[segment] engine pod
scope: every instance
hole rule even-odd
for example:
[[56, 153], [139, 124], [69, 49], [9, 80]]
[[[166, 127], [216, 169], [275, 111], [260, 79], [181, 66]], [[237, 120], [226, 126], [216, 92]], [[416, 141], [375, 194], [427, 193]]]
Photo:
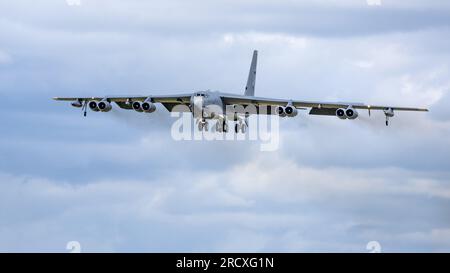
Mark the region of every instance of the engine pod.
[[290, 105], [286, 106], [284, 110], [287, 116], [291, 117], [295, 117], [298, 113], [297, 109], [294, 107]]
[[358, 112], [354, 109], [350, 107], [345, 110], [345, 114], [348, 119], [356, 119], [358, 116]]
[[107, 112], [111, 110], [112, 108], [111, 104], [107, 101], [100, 101], [97, 105], [99, 110], [103, 112]]
[[285, 117], [287, 115], [284, 107], [282, 106], [277, 106], [275, 110], [276, 110], [277, 115], [281, 117]]
[[141, 108], [144, 112], [149, 113], [151, 113], [155, 111], [156, 110], [156, 106], [152, 102], [146, 101], [141, 104]]
[[99, 110], [98, 105], [96, 101], [90, 101], [88, 104], [89, 108], [93, 111], [98, 112]]
[[341, 119], [346, 119], [347, 117], [345, 113], [345, 109], [340, 108], [336, 110], [336, 116]]
[[135, 111], [139, 112], [143, 112], [141, 103], [137, 101], [136, 101], [132, 103], [132, 107]]

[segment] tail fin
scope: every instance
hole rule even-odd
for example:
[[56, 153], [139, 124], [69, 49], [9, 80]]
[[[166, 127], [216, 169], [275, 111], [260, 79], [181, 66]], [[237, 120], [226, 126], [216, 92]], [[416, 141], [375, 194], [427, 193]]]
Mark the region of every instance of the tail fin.
[[256, 71], [257, 61], [257, 54], [258, 54], [257, 50], [254, 50], [251, 64], [247, 82], [244, 95], [247, 96], [254, 96], [255, 90]]

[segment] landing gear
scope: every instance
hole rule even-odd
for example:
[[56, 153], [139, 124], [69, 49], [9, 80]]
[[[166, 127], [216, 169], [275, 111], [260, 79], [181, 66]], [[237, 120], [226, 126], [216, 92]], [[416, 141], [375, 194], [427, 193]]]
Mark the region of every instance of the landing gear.
[[[219, 119], [216, 123], [214, 128], [217, 133], [227, 133], [229, 128], [229, 126], [226, 120], [224, 120]], [[234, 124], [234, 130], [236, 134], [239, 133], [245, 134], [246, 133], [248, 128], [248, 124], [247, 121], [241, 121], [243, 120], [236, 122], [236, 124]], [[197, 122], [198, 130], [208, 132], [209, 128], [209, 124], [208, 121], [199, 119]]]
[[87, 101], [86, 99], [83, 103], [82, 108], [81, 108], [83, 112], [83, 116], [86, 117], [87, 115]]
[[203, 131], [207, 132], [209, 130], [209, 126], [208, 122], [204, 120], [200, 120], [198, 123], [198, 129], [199, 131]]
[[246, 133], [247, 128], [247, 124], [244, 122], [241, 121], [235, 124], [235, 132], [236, 134], [240, 132], [244, 134]]
[[237, 122], [235, 125], [235, 133], [238, 133], [240, 129], [240, 126]]
[[225, 132], [225, 133], [228, 132], [228, 125], [226, 121], [224, 120], [218, 120], [216, 123], [216, 132], [222, 133]]

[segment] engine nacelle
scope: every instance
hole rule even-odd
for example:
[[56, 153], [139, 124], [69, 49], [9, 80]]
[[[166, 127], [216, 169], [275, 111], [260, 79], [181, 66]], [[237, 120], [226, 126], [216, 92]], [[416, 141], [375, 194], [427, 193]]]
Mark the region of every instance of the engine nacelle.
[[112, 108], [112, 107], [111, 103], [105, 100], [106, 101], [101, 101], [98, 103], [97, 104], [98, 109], [103, 112], [109, 112]]
[[345, 115], [347, 118], [352, 120], [357, 118], [358, 117], [358, 113], [354, 108], [350, 107], [348, 107], [345, 111]]
[[286, 106], [284, 110], [287, 116], [290, 117], [294, 117], [298, 114], [298, 110], [294, 107], [290, 105]]
[[154, 112], [156, 109], [156, 108], [155, 104], [150, 101], [145, 101], [141, 104], [141, 108], [143, 112], [150, 113]]
[[88, 104], [89, 107], [92, 111], [97, 112], [99, 111], [98, 105], [96, 101], [90, 101]]
[[135, 111], [139, 112], [143, 112], [143, 111], [142, 107], [141, 102], [136, 101], [132, 103], [132, 107]]
[[275, 110], [277, 115], [281, 117], [286, 117], [286, 115], [287, 115], [284, 107], [282, 106], [277, 106]]
[[347, 117], [345, 111], [345, 109], [341, 108], [340, 108], [336, 110], [336, 116], [341, 119], [346, 119]]

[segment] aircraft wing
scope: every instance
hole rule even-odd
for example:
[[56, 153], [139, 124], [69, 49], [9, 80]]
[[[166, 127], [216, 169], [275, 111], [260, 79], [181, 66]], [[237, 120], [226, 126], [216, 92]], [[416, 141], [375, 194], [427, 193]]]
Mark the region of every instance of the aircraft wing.
[[[115, 102], [120, 108], [129, 110], [132, 109], [131, 102], [137, 101], [142, 102], [148, 98], [154, 103], [161, 103], [168, 111], [172, 112], [173, 108], [177, 105], [182, 105], [189, 106], [190, 100], [193, 93], [183, 93], [185, 94], [165, 95], [136, 96], [116, 96], [94, 97], [57, 97], [53, 98], [54, 100], [65, 101], [69, 101], [78, 102], [80, 105], [89, 101], [97, 101], [106, 100], [110, 102]], [[188, 109], [187, 107], [182, 109]]]
[[236, 95], [222, 95], [222, 99], [226, 105], [227, 104], [249, 105], [251, 104], [259, 106], [286, 106], [288, 103], [299, 109], [304, 108], [311, 108], [310, 114], [329, 115], [333, 115], [336, 113], [334, 111], [339, 108], [346, 108], [350, 106], [356, 109], [377, 110], [383, 110], [390, 109], [400, 111], [428, 111], [428, 109], [422, 108], [407, 107], [387, 106], [371, 105], [360, 103], [334, 102], [306, 101], [279, 99], [256, 97], [252, 97]]
[[185, 94], [165, 95], [161, 95], [153, 96], [155, 95], [143, 96], [115, 96], [93, 97], [54, 97], [53, 100], [66, 101], [100, 101], [105, 99], [111, 102], [116, 102], [139, 101], [143, 101], [147, 99], [147, 98], [151, 98], [152, 102], [167, 103], [189, 103], [192, 93], [183, 93]]

